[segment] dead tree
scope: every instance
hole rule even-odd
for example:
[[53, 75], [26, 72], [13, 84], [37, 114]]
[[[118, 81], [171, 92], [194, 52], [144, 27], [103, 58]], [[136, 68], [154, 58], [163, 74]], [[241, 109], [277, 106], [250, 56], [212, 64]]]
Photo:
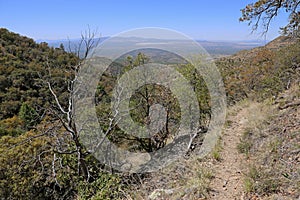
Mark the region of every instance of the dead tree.
[[[90, 153], [85, 150], [84, 145], [80, 142], [79, 133], [76, 128], [74, 118], [74, 101], [73, 96], [74, 92], [74, 85], [77, 80], [78, 76], [78, 72], [82, 65], [82, 60], [86, 59], [91, 50], [99, 44], [100, 39], [96, 38], [97, 33], [88, 28], [88, 30], [81, 34], [81, 39], [78, 45], [76, 45], [73, 50], [69, 41], [69, 51], [74, 54], [78, 57], [78, 64], [75, 66], [71, 66], [71, 72], [73, 75], [71, 79], [67, 81], [68, 87], [68, 102], [63, 104], [59, 99], [58, 95], [52, 85], [50, 80], [46, 81], [49, 90], [54, 99], [54, 102], [49, 109], [49, 113], [61, 124], [64, 133], [68, 135], [69, 140], [66, 140], [66, 142], [70, 142], [74, 145], [75, 149], [71, 150], [68, 148], [63, 148], [64, 145], [60, 142], [53, 145], [54, 155], [73, 154], [77, 154], [77, 172], [79, 175], [83, 175], [85, 180], [87, 181], [90, 179], [90, 175], [87, 162], [86, 161], [86, 156]], [[51, 70], [51, 66], [48, 66], [50, 72]], [[69, 145], [65, 145], [65, 147], [69, 147]], [[52, 133], [55, 134], [61, 134], [59, 133]], [[51, 74], [50, 77], [51, 80]]]

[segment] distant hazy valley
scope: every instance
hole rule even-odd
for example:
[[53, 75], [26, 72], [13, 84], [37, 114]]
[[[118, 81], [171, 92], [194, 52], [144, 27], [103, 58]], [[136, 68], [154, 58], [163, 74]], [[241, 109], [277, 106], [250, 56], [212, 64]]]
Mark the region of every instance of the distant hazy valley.
[[[252, 49], [253, 48], [261, 46], [264, 46], [268, 41], [260, 40], [256, 40], [234, 41], [216, 41], [200, 40], [196, 40], [211, 56], [216, 57], [220, 57], [225, 56], [232, 55], [242, 50]], [[63, 44], [66, 50], [70, 50], [70, 46], [72, 51], [75, 47], [75, 46], [79, 44], [80, 39], [73, 39], [69, 40], [65, 39], [67, 40], [37, 40], [38, 43], [43, 42], [47, 42], [50, 46], [55, 47], [59, 47], [61, 43], [62, 44]], [[150, 42], [162, 42], [162, 40], [158, 39], [152, 39], [136, 38], [132, 37], [134, 38], [128, 38], [125, 43], [125, 41], [123, 41], [125, 46], [127, 42], [128, 43], [134, 43], [137, 45], [147, 42], [147, 44]], [[100, 41], [100, 43], [105, 41], [106, 40], [110, 38], [108, 37], [102, 37], [104, 38], [97, 39], [95, 39]], [[176, 42], [176, 40], [168, 40], [168, 42]], [[118, 43], [118, 46], [120, 46], [120, 43]]]

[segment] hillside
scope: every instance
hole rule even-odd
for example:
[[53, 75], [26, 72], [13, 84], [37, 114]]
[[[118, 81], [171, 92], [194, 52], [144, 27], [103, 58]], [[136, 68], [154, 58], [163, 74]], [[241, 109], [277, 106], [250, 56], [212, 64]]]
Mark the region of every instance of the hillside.
[[[51, 47], [46, 43], [36, 43], [31, 39], [1, 28], [0, 33], [0, 185], [0, 199], [157, 199], [229, 199], [296, 199], [300, 197], [300, 131], [300, 41], [285, 37], [279, 37], [265, 46], [239, 52], [233, 55], [216, 60], [216, 64], [220, 71], [224, 80], [228, 104], [228, 114], [222, 135], [211, 154], [201, 160], [193, 153], [202, 143], [202, 138], [198, 137], [193, 149], [189, 150], [185, 156], [167, 167], [156, 172], [146, 173], [121, 173], [102, 164], [81, 144], [74, 121], [72, 110], [68, 105], [72, 91], [72, 83], [76, 71], [74, 67], [82, 60], [74, 54], [66, 52], [63, 47], [57, 48]], [[120, 63], [113, 63], [100, 79], [95, 96], [97, 119], [104, 125], [110, 140], [121, 147], [129, 149], [134, 152], [152, 152], [163, 147], [178, 128], [180, 117], [180, 109], [177, 101], [170, 91], [158, 85], [147, 85], [139, 88], [131, 98], [130, 103], [132, 109], [130, 115], [138, 123], [147, 125], [150, 106], [155, 103], [164, 104], [168, 109], [168, 127], [155, 136], [161, 136], [161, 140], [142, 139], [121, 133], [117, 126], [111, 126], [112, 113], [110, 111], [112, 92], [117, 76], [146, 62], [153, 57], [154, 52], [133, 52], [131, 56], [126, 55]], [[200, 75], [194, 72], [194, 67], [185, 62], [175, 68], [192, 83], [201, 108], [202, 121], [208, 122], [210, 113], [210, 98], [205, 84]], [[155, 58], [167, 63], [171, 63], [166, 55], [155, 52]], [[204, 129], [207, 124], [200, 122]]]
[[[31, 39], [9, 31], [1, 27], [0, 32], [0, 78], [0, 111], [0, 135], [16, 135], [27, 130], [26, 127], [19, 127], [14, 130], [6, 123], [9, 119], [16, 120], [16, 124], [12, 125], [18, 127], [18, 119], [13, 118], [19, 114], [22, 105], [34, 108], [35, 112], [41, 115], [52, 100], [53, 100], [47, 87], [46, 81], [48, 80], [52, 82], [54, 87], [58, 92], [61, 98], [66, 94], [67, 86], [64, 82], [65, 77], [71, 76], [70, 67], [79, 61], [73, 54], [66, 53], [63, 49], [49, 47], [46, 43], [43, 42], [38, 44]], [[30, 125], [22, 125], [26, 126]]]
[[[240, 52], [228, 58], [222, 59], [218, 62], [220, 69], [224, 73], [225, 85], [227, 91], [229, 104], [234, 105], [229, 107], [228, 121], [227, 122], [228, 126], [225, 130], [221, 140], [223, 141], [223, 149], [221, 152], [221, 158], [224, 157], [217, 166], [225, 166], [230, 168], [222, 172], [221, 168], [216, 167], [217, 176], [222, 178], [212, 181], [213, 187], [216, 182], [223, 185], [217, 194], [213, 193], [217, 199], [296, 199], [300, 198], [300, 164], [299, 160], [300, 154], [299, 150], [300, 136], [299, 111], [300, 100], [299, 96], [300, 92], [300, 47], [299, 40], [283, 36], [272, 41], [265, 46], [246, 51]], [[228, 152], [231, 152], [230, 157], [228, 157]]]
[[218, 199], [222, 200], [243, 199], [298, 199], [300, 192], [300, 154], [299, 150], [300, 136], [299, 116], [300, 72], [300, 46], [299, 41], [285, 37], [279, 37], [265, 46], [239, 52], [232, 56], [220, 59], [216, 62], [223, 75], [229, 104], [227, 120], [220, 140], [211, 155], [201, 160], [189, 155], [189, 159], [183, 159], [166, 169], [160, 171], [149, 178], [141, 186], [139, 194], [133, 196], [137, 199]]
[[290, 88], [292, 82], [297, 82], [299, 79], [299, 66], [300, 58], [298, 53], [300, 49], [299, 41], [284, 37], [280, 37], [262, 47], [258, 47], [251, 50], [245, 50], [227, 58], [222, 58], [216, 61], [216, 62], [223, 76], [227, 92], [229, 105], [244, 98], [253, 96], [257, 99], [264, 99], [272, 96], [276, 98], [278, 94], [286, 89]]
[[45, 198], [50, 195], [54, 197], [55, 178], [51, 172], [51, 158], [54, 154], [53, 146], [50, 145], [54, 138], [54, 134], [57, 130], [53, 129], [51, 133], [48, 131], [52, 129], [51, 124], [56, 124], [56, 119], [50, 111], [57, 108], [53, 107], [55, 100], [48, 87], [48, 81], [52, 86], [54, 91], [57, 92], [57, 98], [62, 102], [62, 106], [66, 106], [68, 93], [68, 83], [65, 81], [71, 77], [73, 73], [71, 67], [78, 63], [78, 58], [72, 54], [64, 51], [63, 49], [50, 47], [45, 43], [35, 43], [34, 40], [9, 31], [1, 27], [0, 32], [0, 129], [0, 150], [1, 154], [0, 159], [0, 199], [38, 199]]

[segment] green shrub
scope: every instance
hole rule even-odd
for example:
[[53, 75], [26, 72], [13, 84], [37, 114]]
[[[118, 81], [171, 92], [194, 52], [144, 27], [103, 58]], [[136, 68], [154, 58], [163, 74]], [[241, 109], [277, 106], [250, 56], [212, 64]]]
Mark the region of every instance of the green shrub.
[[107, 173], [102, 173], [96, 180], [90, 183], [85, 181], [81, 181], [78, 186], [78, 193], [79, 199], [83, 199], [82, 200], [86, 199], [99, 200], [122, 199], [127, 186], [123, 183], [122, 184], [122, 179], [116, 175], [114, 175]]

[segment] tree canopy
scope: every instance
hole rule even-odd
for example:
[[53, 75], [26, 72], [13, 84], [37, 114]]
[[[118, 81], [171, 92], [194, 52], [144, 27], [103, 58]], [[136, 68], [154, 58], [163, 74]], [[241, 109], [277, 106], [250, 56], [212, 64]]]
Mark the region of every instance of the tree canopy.
[[262, 25], [264, 35], [268, 32], [270, 25], [273, 19], [278, 15], [284, 12], [289, 14], [289, 18], [288, 22], [286, 26], [281, 28], [282, 34], [289, 35], [299, 37], [300, 13], [299, 7], [300, 1], [298, 0], [258, 0], [254, 3], [251, 3], [241, 10], [242, 11], [242, 15], [239, 20], [243, 22], [247, 21], [249, 25], [252, 25], [252, 29], [253, 31], [257, 30]]

